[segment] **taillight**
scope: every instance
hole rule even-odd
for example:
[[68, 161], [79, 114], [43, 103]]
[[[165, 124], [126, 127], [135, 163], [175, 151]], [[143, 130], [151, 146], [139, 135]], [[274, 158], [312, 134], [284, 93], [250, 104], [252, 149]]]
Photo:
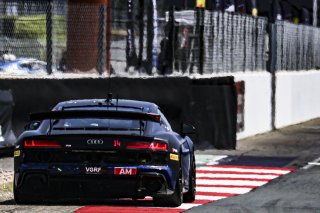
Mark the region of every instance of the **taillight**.
[[152, 150], [163, 151], [167, 151], [168, 149], [168, 144], [163, 142], [155, 142], [151, 143]]
[[127, 146], [127, 149], [148, 149], [154, 151], [168, 151], [168, 144], [164, 142], [156, 141], [151, 143], [149, 142], [129, 142]]
[[128, 149], [149, 149], [151, 145], [151, 143], [145, 142], [129, 142], [127, 146]]
[[25, 140], [24, 141], [24, 147], [54, 147], [59, 148], [57, 147], [62, 147], [60, 143], [54, 141], [40, 140], [31, 139], [27, 139]]

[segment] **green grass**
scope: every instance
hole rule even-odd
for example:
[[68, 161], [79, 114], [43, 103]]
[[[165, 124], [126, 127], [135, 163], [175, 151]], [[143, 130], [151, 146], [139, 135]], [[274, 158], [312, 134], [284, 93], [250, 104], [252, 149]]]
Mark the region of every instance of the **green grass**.
[[[41, 41], [46, 41], [46, 15], [26, 15], [24, 16], [5, 16], [1, 18], [4, 20], [4, 30], [8, 37], [13, 37], [19, 39], [37, 39]], [[65, 17], [61, 16], [53, 16], [53, 39], [57, 42], [66, 42], [67, 26], [66, 22]]]
[[21, 16], [16, 19], [15, 20], [14, 36], [17, 38], [23, 38], [36, 39], [45, 40], [46, 36], [46, 21], [45, 16]]

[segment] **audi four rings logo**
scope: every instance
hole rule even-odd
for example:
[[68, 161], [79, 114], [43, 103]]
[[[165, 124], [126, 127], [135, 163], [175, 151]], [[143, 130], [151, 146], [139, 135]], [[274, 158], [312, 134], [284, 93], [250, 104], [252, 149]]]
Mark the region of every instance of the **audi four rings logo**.
[[90, 145], [101, 145], [105, 142], [101, 139], [89, 139], [88, 141], [87, 139], [87, 144]]

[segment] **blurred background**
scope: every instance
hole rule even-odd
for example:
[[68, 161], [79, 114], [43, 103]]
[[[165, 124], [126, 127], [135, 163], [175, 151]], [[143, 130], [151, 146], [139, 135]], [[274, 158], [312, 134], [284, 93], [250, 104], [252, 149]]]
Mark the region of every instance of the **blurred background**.
[[320, 48], [315, 48], [319, 43], [319, 18], [317, 1], [281, 0], [210, 0], [203, 1], [187, 0], [130, 0], [126, 1], [98, 0], [93, 1], [79, 0], [0, 0], [0, 76], [8, 72], [12, 75], [54, 73], [79, 73], [122, 76], [133, 75], [178, 75], [224, 73], [250, 71], [300, 70], [318, 68], [320, 63]]

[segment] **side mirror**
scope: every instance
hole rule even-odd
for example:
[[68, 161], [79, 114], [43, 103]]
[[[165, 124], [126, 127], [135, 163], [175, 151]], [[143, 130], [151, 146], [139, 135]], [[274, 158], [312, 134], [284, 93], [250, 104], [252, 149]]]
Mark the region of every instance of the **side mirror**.
[[187, 135], [195, 134], [196, 132], [196, 131], [195, 127], [189, 124], [183, 124], [185, 123], [181, 124], [181, 131], [180, 129], [181, 134], [183, 137]]

